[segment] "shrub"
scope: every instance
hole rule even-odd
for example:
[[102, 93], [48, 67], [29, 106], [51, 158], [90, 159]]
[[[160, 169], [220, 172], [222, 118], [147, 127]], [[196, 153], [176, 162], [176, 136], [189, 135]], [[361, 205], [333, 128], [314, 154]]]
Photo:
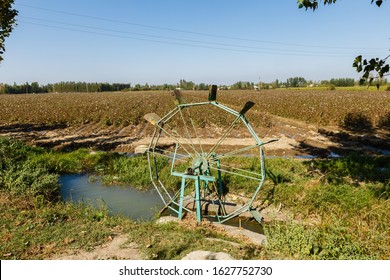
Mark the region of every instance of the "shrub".
[[358, 112], [348, 112], [344, 117], [340, 124], [346, 129], [351, 130], [368, 130], [372, 129], [372, 123], [370, 119], [364, 113]]
[[335, 90], [336, 88], [337, 87], [333, 84], [329, 84], [328, 89], [329, 90]]
[[31, 147], [24, 144], [20, 141], [15, 140], [3, 137], [0, 137], [0, 169], [6, 169], [16, 164], [16, 163], [25, 161], [32, 154], [42, 153], [43, 149]]
[[274, 258], [303, 259], [361, 259], [371, 257], [370, 253], [358, 239], [351, 235], [347, 228], [340, 224], [328, 225], [321, 227], [315, 227], [307, 226], [297, 223], [288, 223], [284, 224], [275, 222], [265, 227], [265, 234], [267, 235], [269, 243], [266, 249], [268, 254], [275, 254]]
[[348, 177], [356, 181], [377, 182], [386, 182], [390, 177], [390, 164], [388, 158], [384, 156], [379, 157], [366, 155], [362, 155], [358, 153], [354, 153], [344, 158], [322, 160], [320, 161], [313, 161], [310, 163], [312, 167], [321, 171], [329, 183], [345, 183], [344, 177]]
[[37, 153], [43, 152], [42, 150], [26, 146], [19, 141], [5, 138], [0, 138], [0, 189], [4, 190], [17, 195], [21, 195], [42, 196], [49, 200], [57, 199], [59, 196], [59, 188], [57, 175], [49, 173], [47, 169], [37, 164], [30, 160], [30, 157]]

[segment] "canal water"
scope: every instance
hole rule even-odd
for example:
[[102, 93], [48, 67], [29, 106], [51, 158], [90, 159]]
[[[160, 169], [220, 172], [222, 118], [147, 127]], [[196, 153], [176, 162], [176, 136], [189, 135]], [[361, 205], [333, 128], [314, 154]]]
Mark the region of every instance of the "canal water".
[[150, 220], [154, 218], [158, 212], [162, 209], [164, 205], [158, 193], [153, 189], [146, 191], [140, 191], [131, 186], [111, 185], [108, 186], [101, 183], [98, 177], [91, 177], [87, 174], [69, 174], [60, 176], [61, 192], [62, 198], [67, 201], [80, 202], [91, 204], [94, 206], [104, 205], [108, 208], [109, 214], [120, 214], [131, 218], [134, 220]]
[[[98, 207], [103, 204], [108, 210], [110, 215], [119, 214], [130, 218], [134, 220], [144, 221], [154, 219], [163, 208], [164, 205], [160, 197], [155, 189], [151, 189], [146, 191], [140, 191], [131, 186], [115, 185], [103, 185], [98, 177], [85, 174], [68, 174], [60, 176], [61, 193], [62, 197], [65, 201], [71, 201], [75, 203], [81, 202]], [[263, 233], [262, 226], [252, 219], [240, 218], [235, 217], [224, 224], [247, 229], [259, 233]], [[161, 214], [164, 216], [177, 216], [173, 211], [167, 209]], [[210, 220], [216, 222], [215, 218]]]

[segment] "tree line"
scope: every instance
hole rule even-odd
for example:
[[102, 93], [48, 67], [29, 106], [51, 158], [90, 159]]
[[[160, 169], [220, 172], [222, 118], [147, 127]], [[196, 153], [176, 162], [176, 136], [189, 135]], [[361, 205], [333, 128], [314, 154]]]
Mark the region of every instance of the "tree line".
[[41, 93], [55, 93], [78, 92], [98, 92], [121, 91], [135, 91], [158, 90], [172, 90], [176, 88], [180, 88], [186, 90], [208, 90], [210, 85], [204, 83], [196, 84], [193, 82], [182, 79], [182, 80], [175, 84], [149, 85], [148, 83], [142, 84], [138, 83], [134, 85], [130, 83], [103, 83], [71, 82], [71, 81], [42, 85], [37, 82], [18, 84], [8, 85], [10, 84], [0, 83], [0, 94], [18, 94]]
[[[174, 90], [176, 87], [184, 90], [208, 90], [211, 85], [204, 83], [197, 84], [192, 81], [187, 81], [182, 79], [177, 83], [173, 84], [149, 85], [148, 83], [131, 85], [131, 83], [105, 83], [69, 82], [60, 82], [51, 84], [41, 85], [37, 82], [18, 84], [14, 83], [13, 85], [5, 84], [0, 83], [0, 94], [20, 94], [43, 93], [55, 93], [78, 92], [98, 92], [121, 91], [137, 91], [160, 90]], [[239, 81], [231, 85], [220, 85], [219, 88], [226, 90], [244, 90], [282, 88], [294, 88], [301, 87], [324, 86], [332, 85], [338, 87], [348, 87], [360, 84], [352, 78], [333, 78], [329, 80], [323, 80], [319, 82], [308, 81], [302, 77], [293, 77], [288, 79], [284, 82], [282, 82], [277, 79], [271, 83], [261, 82], [261, 81], [257, 83], [245, 81]], [[387, 84], [387, 80], [384, 79], [382, 84]]]
[[129, 89], [132, 85], [129, 83], [98, 83], [76, 82], [62, 82], [50, 84], [40, 85], [37, 81], [30, 84], [28, 82], [23, 84], [18, 84], [14, 83], [13, 85], [4, 84], [0, 84], [0, 93], [4, 94], [37, 93], [48, 93], [81, 92], [96, 92], [115, 91], [119, 91]]

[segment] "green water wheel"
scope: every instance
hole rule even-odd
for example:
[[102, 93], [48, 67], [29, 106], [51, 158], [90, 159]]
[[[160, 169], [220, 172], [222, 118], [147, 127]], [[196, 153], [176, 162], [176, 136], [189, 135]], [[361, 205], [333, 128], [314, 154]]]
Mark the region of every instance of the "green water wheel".
[[[216, 101], [217, 87], [213, 86], [210, 91], [208, 101], [201, 101], [187, 102], [179, 89], [173, 92], [177, 105], [162, 118], [154, 113], [150, 113], [144, 116], [155, 128], [147, 152], [151, 181], [167, 208], [171, 209], [181, 219], [185, 212], [195, 213], [199, 223], [205, 217], [214, 218], [215, 221], [222, 223], [246, 212], [250, 212], [257, 221], [261, 223], [261, 216], [253, 206], [255, 200], [265, 180], [265, 174], [264, 155], [262, 146], [266, 144], [261, 141], [244, 115], [253, 107], [254, 103], [250, 101], [246, 102], [239, 112]], [[246, 195], [240, 195], [244, 191]]]

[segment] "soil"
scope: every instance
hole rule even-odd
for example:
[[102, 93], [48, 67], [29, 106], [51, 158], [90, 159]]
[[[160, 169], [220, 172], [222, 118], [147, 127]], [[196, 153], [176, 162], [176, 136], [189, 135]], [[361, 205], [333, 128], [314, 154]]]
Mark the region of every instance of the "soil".
[[[320, 127], [289, 119], [273, 116], [269, 127], [255, 128], [257, 134], [264, 143], [273, 139], [279, 139], [264, 146], [266, 156], [319, 157], [325, 157], [341, 155], [354, 151], [365, 153], [390, 154], [390, 131], [379, 129], [352, 131], [344, 130], [339, 127]], [[144, 122], [137, 126], [116, 127], [99, 124], [87, 124], [75, 126], [60, 125], [0, 124], [0, 136], [6, 136], [19, 139], [31, 145], [49, 148], [61, 151], [69, 151], [83, 147], [95, 150], [100, 150], [133, 153], [136, 147], [149, 144], [153, 131], [153, 126]], [[199, 130], [202, 145], [211, 145], [216, 143], [220, 134], [217, 127], [210, 126]], [[233, 138], [229, 137], [222, 143], [227, 151], [233, 146], [251, 145], [255, 143], [249, 134], [237, 132], [242, 136]], [[160, 138], [159, 143], [169, 146], [175, 142], [169, 138]]]
[[113, 237], [109, 237], [108, 242], [98, 247], [91, 251], [79, 251], [69, 252], [65, 254], [53, 257], [53, 259], [58, 260], [139, 260], [143, 259], [137, 248], [137, 244], [133, 243], [129, 243], [126, 235], [120, 235]]

